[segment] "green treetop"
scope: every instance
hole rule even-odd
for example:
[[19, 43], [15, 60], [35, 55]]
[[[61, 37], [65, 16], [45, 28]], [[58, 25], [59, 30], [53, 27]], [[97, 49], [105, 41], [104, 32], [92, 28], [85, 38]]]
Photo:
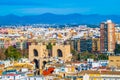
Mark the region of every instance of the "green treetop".
[[12, 59], [16, 60], [20, 58], [21, 58], [21, 53], [15, 48], [11, 46], [7, 48], [5, 52], [6, 58], [8, 59]]

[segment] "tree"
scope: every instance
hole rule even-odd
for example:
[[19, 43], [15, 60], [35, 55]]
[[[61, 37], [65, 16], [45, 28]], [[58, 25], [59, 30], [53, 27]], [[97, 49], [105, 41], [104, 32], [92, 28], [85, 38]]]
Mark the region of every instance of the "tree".
[[80, 60], [81, 59], [81, 55], [79, 53], [78, 55], [78, 60]]
[[88, 58], [95, 59], [95, 54], [91, 53], [90, 53], [87, 51], [84, 52], [79, 54], [78, 55], [78, 60], [82, 60], [86, 61]]
[[48, 43], [47, 47], [49, 56], [52, 56], [52, 44], [50, 43]]
[[28, 58], [28, 49], [21, 49], [23, 50], [18, 49], [18, 52], [21, 53], [22, 57]]
[[95, 54], [92, 54], [92, 53], [88, 55], [88, 58], [95, 59]]
[[7, 59], [12, 59], [16, 60], [20, 58], [21, 58], [21, 53], [15, 48], [11, 46], [10, 46], [6, 49], [5, 54]]
[[108, 60], [108, 56], [105, 54], [99, 54], [97, 58], [99, 60]]
[[77, 51], [73, 50], [71, 50], [72, 56], [72, 60], [75, 61], [73, 60], [78, 60], [78, 55]]
[[52, 49], [52, 45], [53, 44], [49, 43], [48, 42], [47, 49]]
[[72, 55], [76, 55], [77, 53], [77, 51], [73, 50], [71, 50]]
[[120, 44], [116, 44], [114, 52], [115, 52], [115, 55], [120, 55]]

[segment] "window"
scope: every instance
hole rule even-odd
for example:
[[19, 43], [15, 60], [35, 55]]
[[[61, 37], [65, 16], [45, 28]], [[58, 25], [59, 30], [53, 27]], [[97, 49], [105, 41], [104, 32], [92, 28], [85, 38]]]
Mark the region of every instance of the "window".
[[38, 52], [35, 48], [33, 51], [34, 52], [34, 56], [36, 56], [37, 58], [38, 54]]
[[62, 52], [59, 48], [57, 51], [58, 58], [59, 57], [63, 57], [63, 53]]
[[110, 62], [113, 62], [113, 60], [110, 60]]
[[120, 60], [116, 60], [118, 63]]

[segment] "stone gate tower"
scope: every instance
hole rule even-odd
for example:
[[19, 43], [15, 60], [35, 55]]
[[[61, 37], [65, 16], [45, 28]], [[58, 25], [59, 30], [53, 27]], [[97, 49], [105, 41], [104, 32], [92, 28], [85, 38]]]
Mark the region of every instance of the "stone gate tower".
[[52, 58], [54, 61], [54, 58], [56, 58], [60, 59], [64, 61], [70, 61], [71, 60], [70, 45], [56, 45], [52, 46], [52, 55], [50, 56], [48, 55], [48, 51], [46, 47], [46, 45], [40, 44], [34, 45], [36, 44], [33, 44], [29, 46], [29, 57], [30, 61], [34, 61], [36, 65], [35, 67], [38, 69], [42, 69], [44, 65], [44, 62], [46, 62]]

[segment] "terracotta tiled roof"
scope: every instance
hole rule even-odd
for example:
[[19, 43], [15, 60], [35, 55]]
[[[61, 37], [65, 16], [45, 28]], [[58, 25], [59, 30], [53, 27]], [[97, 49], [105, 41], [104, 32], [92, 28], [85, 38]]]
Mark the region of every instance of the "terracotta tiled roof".
[[82, 71], [78, 73], [79, 75], [90, 74], [102, 74], [115, 75], [120, 75], [120, 71], [94, 71], [89, 70], [85, 71]]
[[65, 65], [63, 64], [53, 64], [50, 66], [55, 67], [53, 66], [57, 67], [61, 67]]

